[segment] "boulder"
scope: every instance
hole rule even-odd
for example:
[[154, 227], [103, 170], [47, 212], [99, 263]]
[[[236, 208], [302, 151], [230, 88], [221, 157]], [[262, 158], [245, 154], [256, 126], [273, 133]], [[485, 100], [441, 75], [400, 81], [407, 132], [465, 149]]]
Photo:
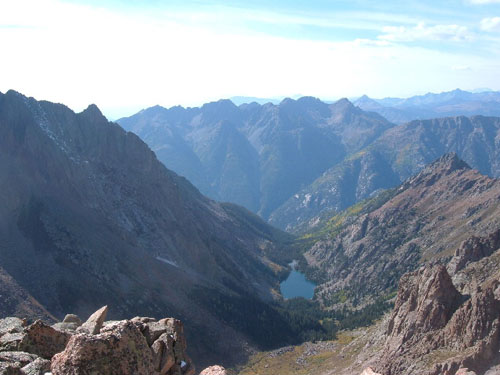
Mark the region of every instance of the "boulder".
[[21, 344], [25, 339], [26, 334], [23, 332], [15, 332], [13, 333], [7, 333], [3, 334], [0, 338], [0, 351], [16, 351], [20, 350]]
[[175, 342], [173, 337], [171, 334], [163, 333], [153, 344], [151, 347], [153, 354], [153, 359], [155, 370], [159, 372], [162, 375], [168, 374], [168, 372], [176, 362], [174, 350], [174, 344]]
[[146, 374], [157, 374], [153, 365], [153, 354], [136, 323], [129, 321], [122, 321], [103, 328], [100, 334], [94, 335], [83, 333], [76, 334], [72, 336], [63, 352], [55, 355], [52, 361], [51, 368], [53, 375], [79, 375], [96, 374], [119, 375]]
[[22, 368], [22, 373], [25, 375], [44, 375], [51, 371], [50, 370], [51, 362], [48, 360], [40, 358], [37, 358], [32, 362], [28, 364]]
[[187, 346], [184, 334], [183, 325], [181, 321], [173, 318], [167, 318], [157, 321], [149, 321], [143, 327], [142, 331], [148, 343], [151, 347], [155, 357], [155, 366], [159, 363], [158, 371], [164, 371], [160, 374], [166, 374], [168, 370], [173, 374], [180, 374], [191, 375], [195, 373], [195, 368], [191, 360], [186, 353]]
[[19, 343], [19, 349], [26, 352], [35, 354], [45, 359], [50, 360], [54, 354], [58, 353], [64, 350], [70, 338], [70, 334], [56, 330], [42, 322], [41, 320], [37, 320], [25, 329], [23, 340]]
[[201, 375], [227, 375], [227, 373], [224, 367], [216, 365], [215, 366], [211, 366], [203, 370], [200, 374]]
[[24, 375], [21, 370], [19, 364], [13, 363], [4, 362], [0, 362], [0, 375]]
[[105, 320], [107, 314], [108, 308], [107, 306], [104, 306], [98, 310], [91, 315], [85, 323], [79, 327], [78, 327], [77, 331], [81, 333], [87, 333], [95, 335], [99, 333], [102, 327]]
[[81, 320], [77, 315], [73, 314], [67, 314], [63, 320], [63, 323], [74, 323], [78, 325], [78, 326], [82, 325], [82, 321]]
[[26, 321], [15, 317], [8, 317], [6, 318], [0, 319], [0, 337], [7, 333], [19, 333], [23, 332], [26, 325]]
[[26, 365], [34, 361], [38, 358], [36, 355], [29, 353], [16, 351], [12, 351], [10, 352], [0, 352], [0, 362], [15, 363], [17, 363], [21, 365], [21, 367]]

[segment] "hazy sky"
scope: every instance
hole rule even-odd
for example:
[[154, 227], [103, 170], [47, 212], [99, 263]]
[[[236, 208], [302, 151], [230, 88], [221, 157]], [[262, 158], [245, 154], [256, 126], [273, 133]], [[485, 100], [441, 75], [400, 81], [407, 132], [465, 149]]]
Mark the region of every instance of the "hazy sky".
[[194, 106], [209, 101], [235, 96], [274, 97], [308, 95], [329, 99], [367, 94], [372, 97], [401, 96], [461, 89], [489, 88], [500, 91], [500, 0], [378, 1], [351, 0], [347, 1], [321, 0], [194, 1], [190, 0], [155, 1], [95, 0], [0, 0], [0, 92], [14, 89], [30, 96], [63, 103], [78, 111], [95, 102], [111, 119], [132, 114], [142, 108], [158, 104], [168, 107], [174, 105]]

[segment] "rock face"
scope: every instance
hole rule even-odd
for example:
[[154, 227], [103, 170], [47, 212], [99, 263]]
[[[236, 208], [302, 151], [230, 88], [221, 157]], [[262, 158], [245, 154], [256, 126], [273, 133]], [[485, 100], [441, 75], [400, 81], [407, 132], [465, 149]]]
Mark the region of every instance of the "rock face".
[[[97, 325], [92, 324], [94, 334], [86, 331], [75, 332], [59, 331], [38, 321], [28, 326], [21, 320], [16, 318], [8, 318], [0, 320], [0, 374], [33, 375], [42, 375], [50, 371], [55, 375], [77, 375], [98, 374], [121, 375], [135, 374], [148, 375], [194, 375], [195, 367], [186, 352], [187, 346], [182, 322], [173, 318], [158, 320], [138, 317], [130, 320], [103, 322]], [[86, 322], [102, 321], [106, 310], [106, 306], [92, 315]], [[81, 320], [75, 315], [67, 317], [65, 324], [77, 323]], [[16, 335], [17, 340], [12, 340], [12, 335]], [[17, 347], [13, 348], [14, 343]]]
[[415, 339], [419, 339], [417, 333], [421, 334], [441, 329], [445, 326], [461, 302], [461, 295], [455, 288], [444, 266], [437, 266], [433, 268], [423, 268], [417, 271], [404, 275], [400, 280], [398, 293], [393, 312], [389, 322], [387, 335], [388, 335], [391, 348], [397, 351], [403, 351], [405, 345], [415, 345]]
[[[385, 375], [406, 374], [419, 374], [423, 373], [438, 375], [443, 373], [458, 374], [459, 368], [465, 368], [481, 373], [487, 370], [492, 363], [499, 359], [500, 338], [499, 334], [500, 322], [500, 300], [494, 295], [500, 285], [500, 280], [495, 280], [483, 289], [479, 289], [468, 299], [456, 290], [444, 266], [439, 266], [427, 267], [405, 275], [401, 280], [395, 306], [388, 325], [386, 344], [375, 370]], [[462, 369], [460, 373], [467, 373]]]

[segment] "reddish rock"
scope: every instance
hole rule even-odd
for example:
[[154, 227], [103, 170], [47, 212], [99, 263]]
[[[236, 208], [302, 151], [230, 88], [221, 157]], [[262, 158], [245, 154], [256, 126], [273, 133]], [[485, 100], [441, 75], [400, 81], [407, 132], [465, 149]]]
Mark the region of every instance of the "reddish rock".
[[404, 275], [400, 280], [398, 293], [394, 309], [389, 322], [387, 333], [394, 349], [398, 346], [405, 344], [416, 334], [420, 334], [440, 329], [444, 327], [460, 302], [461, 296], [454, 286], [444, 266], [439, 265], [431, 268], [424, 268]]
[[151, 347], [153, 354], [154, 368], [162, 375], [167, 374], [176, 362], [174, 350], [174, 344], [175, 342], [173, 337], [171, 334], [163, 333], [153, 344]]
[[74, 335], [68, 343], [64, 351], [54, 356], [51, 367], [53, 375], [75, 375], [100, 374], [115, 375], [156, 374], [153, 364], [153, 356], [145, 338], [135, 323], [128, 321], [122, 321], [103, 328], [100, 334], [92, 335], [83, 333]]

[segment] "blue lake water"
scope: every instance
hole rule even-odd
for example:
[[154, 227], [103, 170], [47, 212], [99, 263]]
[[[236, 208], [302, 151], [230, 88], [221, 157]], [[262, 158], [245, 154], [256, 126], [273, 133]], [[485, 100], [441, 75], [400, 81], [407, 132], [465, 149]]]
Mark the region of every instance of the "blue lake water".
[[285, 299], [288, 299], [298, 297], [303, 297], [307, 299], [312, 299], [314, 292], [315, 284], [305, 278], [305, 275], [293, 269], [289, 275], [287, 279], [280, 284], [281, 293]]

